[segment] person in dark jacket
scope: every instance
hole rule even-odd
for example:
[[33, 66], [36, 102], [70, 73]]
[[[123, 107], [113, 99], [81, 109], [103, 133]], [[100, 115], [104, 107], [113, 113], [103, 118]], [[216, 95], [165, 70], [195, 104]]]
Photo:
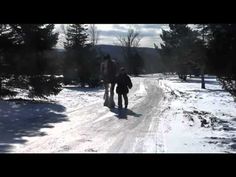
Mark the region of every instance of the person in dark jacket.
[[116, 85], [117, 83], [116, 92], [118, 95], [118, 108], [121, 109], [122, 107], [122, 96], [123, 96], [125, 104], [125, 109], [127, 109], [128, 103], [128, 98], [127, 94], [129, 93], [129, 89], [133, 88], [132, 87], [132, 83], [130, 78], [127, 74], [125, 70], [126, 69], [122, 67], [120, 70], [120, 72], [116, 79]]

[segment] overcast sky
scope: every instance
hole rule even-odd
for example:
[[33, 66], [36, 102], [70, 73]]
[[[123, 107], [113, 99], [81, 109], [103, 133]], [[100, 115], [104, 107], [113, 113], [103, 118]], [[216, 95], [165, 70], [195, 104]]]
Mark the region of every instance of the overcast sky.
[[[153, 48], [155, 42], [158, 46], [161, 41], [160, 36], [162, 30], [160, 29], [165, 29], [163, 30], [169, 29], [168, 25], [164, 24], [96, 24], [97, 29], [99, 32], [99, 39], [98, 44], [109, 44], [113, 45], [118, 42], [117, 41], [117, 36], [124, 35], [130, 27], [140, 32], [142, 39], [140, 43], [140, 47], [149, 47]], [[64, 41], [63, 27], [65, 30], [66, 26], [67, 25], [56, 24], [55, 27], [55, 31], [59, 32], [59, 41], [57, 45], [58, 48], [63, 48], [63, 39]]]

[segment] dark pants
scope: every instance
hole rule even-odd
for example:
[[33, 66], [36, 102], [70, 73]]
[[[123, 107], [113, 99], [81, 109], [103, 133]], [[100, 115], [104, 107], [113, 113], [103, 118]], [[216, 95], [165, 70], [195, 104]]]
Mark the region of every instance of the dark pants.
[[128, 103], [128, 99], [127, 94], [118, 94], [118, 107], [121, 108], [122, 108], [122, 95], [123, 97], [125, 102], [125, 106], [127, 109]]

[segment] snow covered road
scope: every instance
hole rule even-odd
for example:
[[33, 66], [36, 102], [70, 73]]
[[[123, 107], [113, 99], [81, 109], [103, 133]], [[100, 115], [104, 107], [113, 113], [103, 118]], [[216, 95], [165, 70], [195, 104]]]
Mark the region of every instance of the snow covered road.
[[[116, 109], [110, 110], [106, 107], [103, 106], [103, 89], [86, 89], [82, 90], [78, 88], [72, 87], [65, 88], [59, 95], [50, 98], [56, 100], [56, 103], [64, 107], [65, 111], [60, 111], [60, 114], [63, 120], [55, 122], [49, 122], [44, 126], [37, 129], [38, 134], [29, 136], [27, 133], [17, 137], [20, 141], [7, 142], [7, 138], [13, 139], [14, 138], [5, 134], [5, 139], [1, 138], [2, 146], [6, 149], [0, 147], [1, 152], [39, 153], [92, 152], [133, 152], [159, 152], [163, 151], [162, 140], [157, 136], [160, 110], [159, 109], [159, 104], [162, 98], [162, 91], [158, 86], [158, 80], [150, 75], [151, 76], [145, 76], [132, 78], [133, 85], [134, 85], [129, 94], [129, 105], [127, 111], [123, 110], [120, 112]], [[48, 119], [55, 118], [55, 114], [59, 114], [58, 110], [54, 110], [52, 117], [42, 117], [48, 115], [40, 115], [43, 120]], [[25, 119], [25, 124], [34, 121], [32, 116]], [[115, 101], [117, 104], [117, 95], [115, 95]], [[3, 130], [0, 129], [1, 134]]]
[[[67, 86], [56, 96], [50, 96], [51, 101], [49, 102], [27, 100], [23, 99], [5, 100], [0, 100], [0, 153], [80, 153], [87, 152], [91, 153], [95, 152], [102, 153], [132, 153], [175, 152], [207, 153], [211, 152], [216, 153], [236, 153], [236, 142], [235, 138], [236, 126], [236, 108], [235, 99], [228, 93], [223, 90], [215, 77], [209, 76], [205, 77], [206, 83], [206, 89], [201, 89], [200, 84], [200, 78], [190, 78], [185, 82], [181, 82], [176, 75], [169, 75], [155, 74], [132, 78], [133, 86], [128, 96], [129, 100], [128, 110], [118, 111], [117, 108], [111, 110], [103, 105], [103, 99], [104, 89], [100, 88], [92, 89], [73, 86]], [[115, 101], [117, 104], [117, 96], [115, 93]]]

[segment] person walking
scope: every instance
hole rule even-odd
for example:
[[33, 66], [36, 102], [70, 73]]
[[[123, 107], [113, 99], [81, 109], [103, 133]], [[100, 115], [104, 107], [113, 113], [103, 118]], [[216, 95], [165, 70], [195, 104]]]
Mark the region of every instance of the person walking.
[[126, 72], [125, 68], [123, 67], [121, 67], [120, 70], [120, 72], [117, 77], [116, 82], [117, 86], [116, 88], [116, 92], [118, 95], [118, 108], [121, 109], [122, 109], [122, 96], [124, 100], [125, 109], [127, 109], [128, 105], [128, 98], [127, 94], [129, 93], [129, 89], [133, 88], [131, 87], [133, 86], [130, 78]]

